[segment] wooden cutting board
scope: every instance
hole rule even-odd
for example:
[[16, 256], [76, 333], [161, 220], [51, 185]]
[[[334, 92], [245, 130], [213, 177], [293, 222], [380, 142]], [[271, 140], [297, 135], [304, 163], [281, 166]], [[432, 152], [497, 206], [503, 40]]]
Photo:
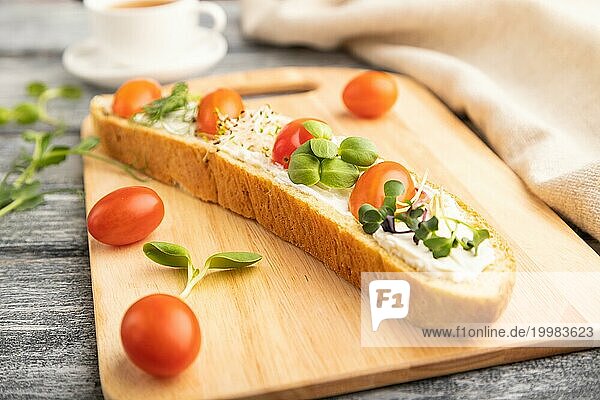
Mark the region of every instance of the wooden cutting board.
[[[184, 287], [185, 273], [162, 268], [145, 259], [140, 243], [119, 248], [106, 247], [91, 239], [89, 243], [100, 375], [105, 396], [110, 399], [297, 398], [331, 395], [554, 354], [565, 350], [546, 348], [361, 348], [360, 323], [360, 292], [306, 253], [283, 241], [253, 222], [213, 204], [204, 203], [162, 183], [151, 181], [144, 184], [156, 190], [165, 202], [166, 214], [161, 226], [147, 239], [176, 242], [187, 247], [198, 264], [213, 252], [236, 250], [257, 251], [265, 256], [258, 268], [209, 275], [186, 300], [199, 318], [203, 335], [202, 352], [190, 368], [175, 379], [157, 380], [136, 369], [125, 357], [119, 338], [120, 321], [126, 309], [140, 297], [157, 292], [176, 294]], [[405, 163], [418, 171], [430, 170], [430, 179], [443, 185], [477, 209], [511, 243], [520, 271], [600, 271], [600, 258], [551, 210], [528, 191], [518, 177], [429, 91], [407, 77], [397, 76], [400, 97], [390, 114], [378, 120], [361, 120], [348, 115], [341, 101], [341, 89], [358, 70], [334, 68], [279, 68], [208, 77], [190, 82], [193, 92], [202, 92], [226, 85], [245, 95], [248, 108], [268, 103], [277, 111], [292, 117], [315, 117], [328, 122], [337, 133], [371, 137], [385, 157]], [[86, 158], [84, 172], [87, 210], [100, 198], [116, 188], [140, 183], [108, 165]], [[546, 295], [533, 282], [520, 290], [538, 297]], [[586, 301], [573, 299], [569, 305], [581, 313]], [[93, 134], [89, 119], [83, 123], [82, 136]], [[541, 310], [526, 310], [522, 313], [539, 314]]]

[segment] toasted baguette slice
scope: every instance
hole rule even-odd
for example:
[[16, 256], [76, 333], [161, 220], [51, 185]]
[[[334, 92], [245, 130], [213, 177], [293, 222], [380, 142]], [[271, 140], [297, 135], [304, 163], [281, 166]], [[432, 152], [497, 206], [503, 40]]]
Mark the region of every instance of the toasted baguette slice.
[[[100, 138], [104, 150], [108, 155], [141, 171], [160, 181], [180, 188], [205, 201], [216, 203], [245, 217], [254, 219], [269, 231], [309, 253], [356, 287], [360, 287], [361, 272], [416, 272], [415, 268], [385, 250], [369, 235], [364, 233], [355, 218], [342, 216], [329, 206], [318, 201], [312, 196], [292, 186], [276, 182], [264, 170], [242, 162], [217, 149], [212, 143], [195, 138], [174, 135], [131, 122], [108, 113], [103, 105], [111, 103], [109, 96], [98, 96], [92, 100], [90, 110], [95, 132]], [[489, 322], [497, 319], [508, 303], [514, 282], [515, 263], [507, 245], [493, 229], [478, 214], [456, 199], [475, 224], [489, 230], [496, 258], [495, 264], [486, 268], [475, 281], [458, 283], [450, 280], [432, 277], [425, 274], [411, 274], [411, 302], [409, 320], [420, 326], [434, 325], [444, 321], [463, 322]]]

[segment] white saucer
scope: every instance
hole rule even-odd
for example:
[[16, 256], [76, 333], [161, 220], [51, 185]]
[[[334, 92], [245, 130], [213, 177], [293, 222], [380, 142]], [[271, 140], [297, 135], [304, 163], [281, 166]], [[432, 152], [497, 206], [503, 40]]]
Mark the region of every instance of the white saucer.
[[142, 65], [125, 65], [114, 61], [102, 53], [92, 38], [85, 39], [68, 47], [63, 54], [62, 62], [66, 70], [79, 78], [93, 84], [114, 89], [128, 79], [136, 77], [148, 77], [153, 78], [163, 83], [169, 83], [196, 75], [213, 66], [223, 58], [227, 52], [227, 40], [218, 32], [198, 27], [196, 42], [186, 54], [164, 62], [159, 65], [154, 64]]

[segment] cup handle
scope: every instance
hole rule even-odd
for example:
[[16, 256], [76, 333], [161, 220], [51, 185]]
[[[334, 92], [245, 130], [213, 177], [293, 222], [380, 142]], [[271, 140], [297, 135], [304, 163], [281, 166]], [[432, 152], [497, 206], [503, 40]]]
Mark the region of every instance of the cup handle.
[[218, 32], [222, 32], [225, 28], [227, 23], [227, 16], [223, 8], [217, 4], [213, 2], [209, 1], [195, 1], [195, 10], [200, 14], [205, 14], [211, 17], [213, 21], [213, 25], [210, 29]]

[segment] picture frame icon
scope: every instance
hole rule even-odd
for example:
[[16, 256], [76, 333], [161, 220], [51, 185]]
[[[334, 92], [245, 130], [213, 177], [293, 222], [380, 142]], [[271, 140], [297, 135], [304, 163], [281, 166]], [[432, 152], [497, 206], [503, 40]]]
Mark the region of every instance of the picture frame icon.
[[369, 299], [371, 315], [372, 331], [376, 333], [382, 321], [388, 319], [402, 319], [406, 317], [409, 311], [410, 291], [410, 283], [404, 280], [374, 280], [369, 283]]

